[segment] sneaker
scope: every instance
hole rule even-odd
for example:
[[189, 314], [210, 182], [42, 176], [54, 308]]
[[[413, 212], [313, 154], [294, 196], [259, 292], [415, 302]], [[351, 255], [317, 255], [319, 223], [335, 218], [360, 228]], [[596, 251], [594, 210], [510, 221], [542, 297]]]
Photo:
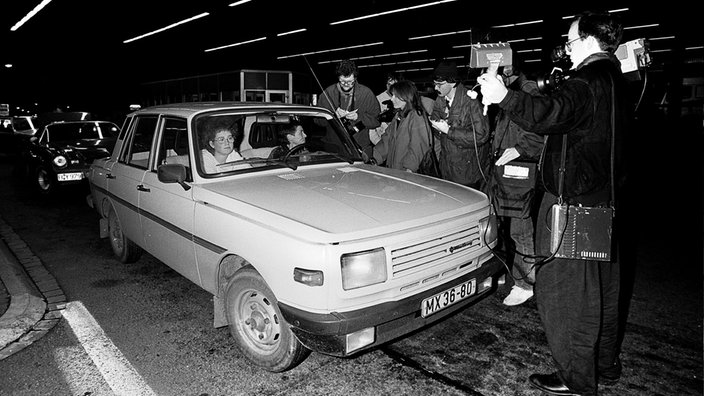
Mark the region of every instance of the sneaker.
[[514, 285], [511, 291], [507, 297], [503, 300], [503, 304], [509, 306], [514, 306], [519, 305], [525, 302], [533, 296], [533, 290], [527, 290]]

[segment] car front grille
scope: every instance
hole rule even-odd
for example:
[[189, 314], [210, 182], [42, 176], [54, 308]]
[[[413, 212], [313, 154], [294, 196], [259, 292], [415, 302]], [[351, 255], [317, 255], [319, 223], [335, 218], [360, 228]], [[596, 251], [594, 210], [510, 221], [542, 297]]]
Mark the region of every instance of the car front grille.
[[441, 263], [451, 256], [460, 253], [465, 253], [479, 249], [481, 245], [479, 224], [462, 229], [443, 236], [439, 237], [419, 243], [398, 248], [391, 251], [393, 278], [400, 278], [437, 264]]

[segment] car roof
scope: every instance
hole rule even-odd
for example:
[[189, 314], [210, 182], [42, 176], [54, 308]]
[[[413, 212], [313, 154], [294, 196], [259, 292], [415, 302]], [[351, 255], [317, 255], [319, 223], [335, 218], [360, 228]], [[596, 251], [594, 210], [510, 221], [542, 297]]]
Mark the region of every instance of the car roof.
[[328, 109], [318, 107], [296, 104], [261, 102], [190, 102], [186, 103], [176, 103], [152, 106], [132, 112], [128, 115], [141, 114], [163, 114], [186, 117], [189, 117], [198, 113], [207, 111], [230, 110], [261, 111], [274, 110], [286, 111], [297, 110], [309, 110], [330, 113]]

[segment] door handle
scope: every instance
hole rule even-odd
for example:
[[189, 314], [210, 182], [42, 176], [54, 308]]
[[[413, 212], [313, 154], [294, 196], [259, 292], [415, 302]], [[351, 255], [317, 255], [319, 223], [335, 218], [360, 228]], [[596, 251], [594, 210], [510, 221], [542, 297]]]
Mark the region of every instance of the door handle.
[[150, 189], [143, 187], [145, 186], [141, 184], [137, 186], [137, 190], [139, 191], [146, 192], [150, 192]]
[[107, 173], [106, 176], [107, 179], [115, 179], [116, 177], [109, 173]]

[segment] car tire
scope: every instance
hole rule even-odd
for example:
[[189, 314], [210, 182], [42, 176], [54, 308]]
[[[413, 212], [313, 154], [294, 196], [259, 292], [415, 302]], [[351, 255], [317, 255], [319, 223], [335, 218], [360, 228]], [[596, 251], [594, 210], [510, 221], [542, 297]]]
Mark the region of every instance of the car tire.
[[35, 178], [35, 185], [39, 193], [46, 195], [50, 195], [56, 188], [56, 182], [52, 174], [46, 167], [42, 166], [38, 166], [34, 172]]
[[252, 267], [245, 267], [236, 273], [227, 286], [225, 304], [227, 318], [231, 334], [235, 339], [237, 347], [246, 358], [255, 365], [272, 372], [281, 372], [294, 368], [308, 356], [310, 351], [299, 342], [280, 312], [276, 298], [261, 276]]
[[131, 263], [136, 261], [141, 257], [142, 249], [132, 241], [124, 235], [119, 219], [115, 211], [111, 208], [108, 215], [108, 236], [114, 255], [123, 263]]

